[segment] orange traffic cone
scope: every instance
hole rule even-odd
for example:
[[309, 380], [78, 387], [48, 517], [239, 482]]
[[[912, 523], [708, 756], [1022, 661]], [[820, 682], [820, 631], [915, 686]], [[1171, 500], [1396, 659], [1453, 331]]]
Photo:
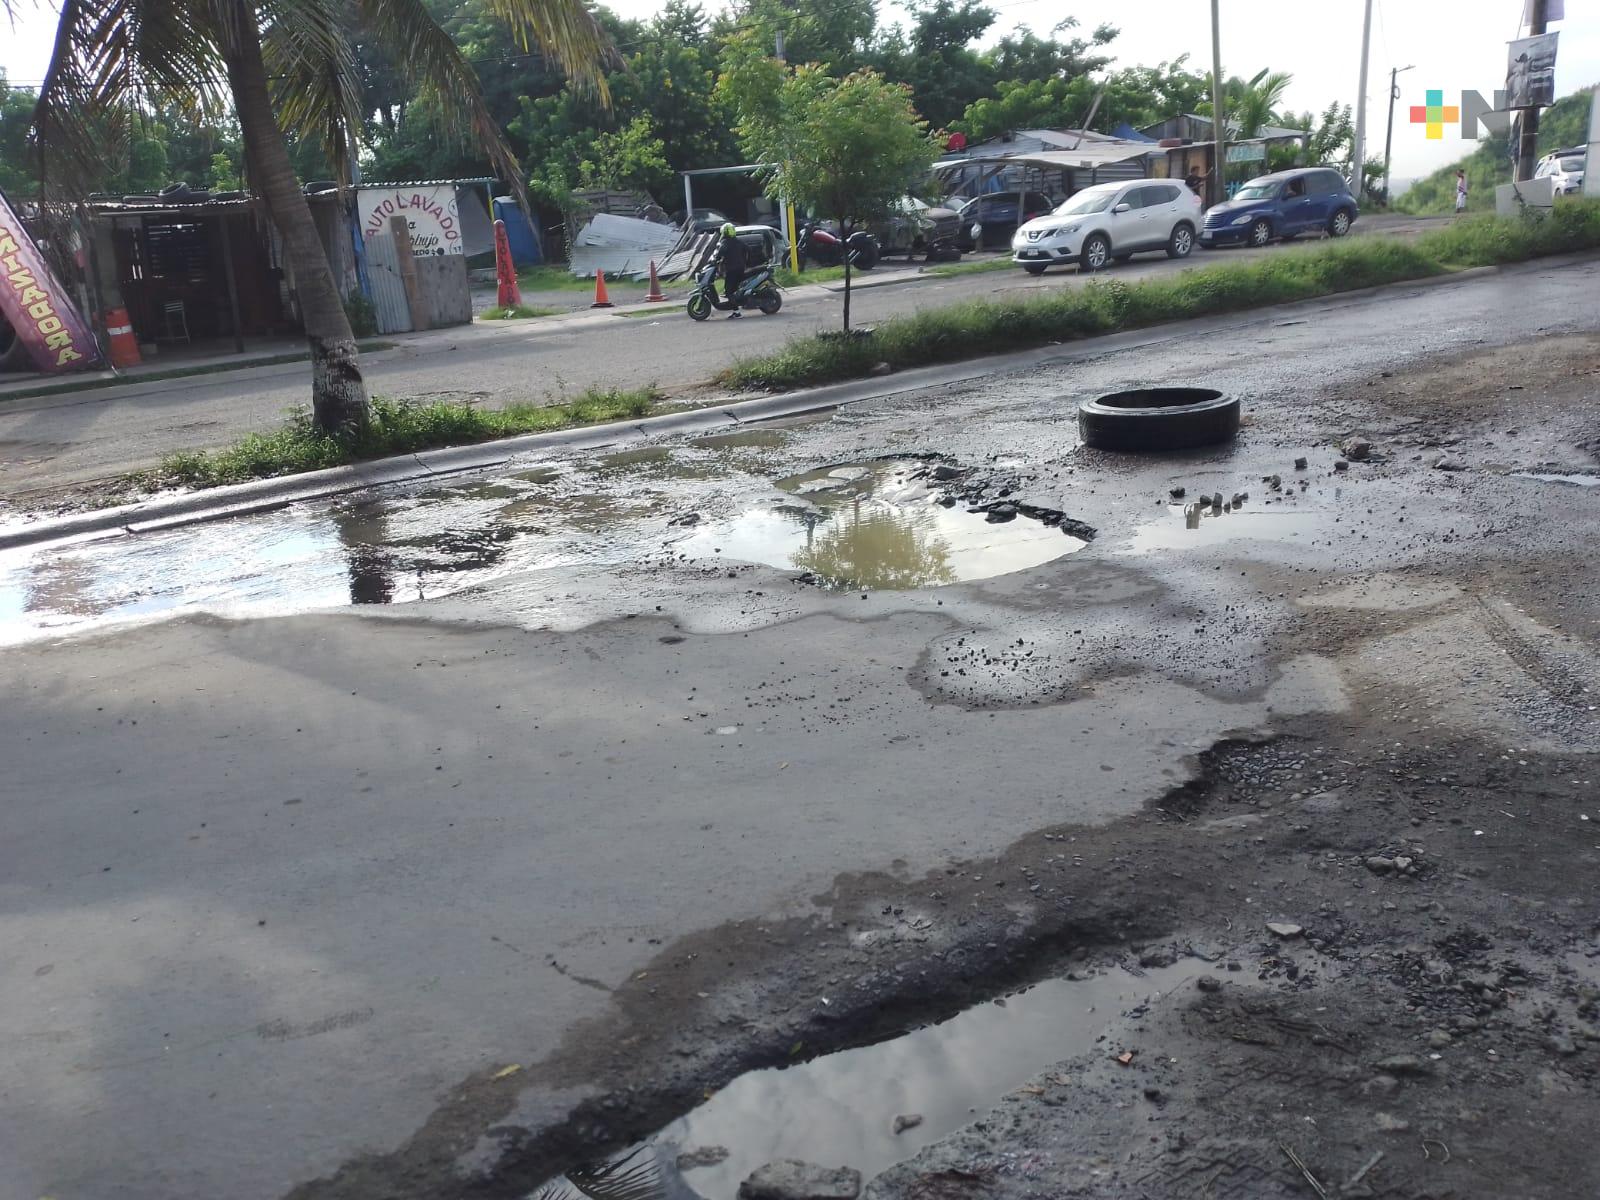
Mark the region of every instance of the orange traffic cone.
[[603, 272], [597, 270], [596, 279], [595, 298], [591, 306], [593, 308], [608, 308], [615, 307], [609, 299]]
[[663, 302], [667, 299], [661, 290], [655, 262], [651, 260], [649, 268], [649, 290], [645, 298], [646, 302]]

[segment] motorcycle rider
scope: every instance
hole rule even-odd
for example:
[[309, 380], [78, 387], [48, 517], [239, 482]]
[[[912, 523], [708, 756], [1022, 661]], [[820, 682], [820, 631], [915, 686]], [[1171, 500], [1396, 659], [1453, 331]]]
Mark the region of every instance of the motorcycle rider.
[[[746, 248], [737, 236], [736, 226], [729, 221], [721, 227], [722, 239], [717, 253], [725, 284], [725, 300], [733, 305], [736, 292], [749, 273]], [[742, 311], [735, 305], [729, 315], [729, 319], [742, 318]]]

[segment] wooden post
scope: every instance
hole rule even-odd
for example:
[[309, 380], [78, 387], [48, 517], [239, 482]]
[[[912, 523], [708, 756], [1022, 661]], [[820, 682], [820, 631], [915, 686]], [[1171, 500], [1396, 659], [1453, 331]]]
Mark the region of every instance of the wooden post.
[[231, 240], [231, 233], [229, 215], [225, 212], [218, 217], [223, 246], [223, 259], [235, 347], [235, 352], [242, 354], [245, 350], [242, 334], [240, 310]]
[[406, 217], [397, 215], [390, 218], [390, 229], [394, 241], [397, 265], [407, 299], [413, 332], [431, 328], [421, 296], [412, 242]]

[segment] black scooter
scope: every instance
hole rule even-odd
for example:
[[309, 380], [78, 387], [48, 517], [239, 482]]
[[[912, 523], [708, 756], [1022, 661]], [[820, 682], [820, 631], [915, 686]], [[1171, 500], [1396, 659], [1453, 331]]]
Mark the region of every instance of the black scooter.
[[729, 301], [719, 295], [717, 285], [719, 263], [715, 258], [704, 266], [696, 277], [696, 289], [689, 297], [686, 306], [687, 313], [694, 321], [705, 321], [713, 311], [741, 310], [746, 307], [757, 307], [765, 315], [775, 315], [782, 307], [782, 296], [775, 282], [773, 267], [768, 263], [749, 272]]

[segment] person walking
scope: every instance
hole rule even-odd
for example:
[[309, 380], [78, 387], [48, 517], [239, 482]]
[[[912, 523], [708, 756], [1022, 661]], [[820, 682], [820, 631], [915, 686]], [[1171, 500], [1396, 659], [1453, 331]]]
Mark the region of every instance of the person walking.
[[1469, 187], [1465, 173], [1463, 169], [1457, 169], [1456, 174], [1456, 187], [1455, 212], [1458, 216], [1466, 212]]
[[[729, 221], [722, 226], [722, 240], [720, 250], [720, 261], [725, 283], [725, 300], [734, 305], [735, 294], [748, 273], [747, 251], [737, 236], [736, 227]], [[740, 318], [742, 314], [738, 306], [734, 306], [728, 319]]]

